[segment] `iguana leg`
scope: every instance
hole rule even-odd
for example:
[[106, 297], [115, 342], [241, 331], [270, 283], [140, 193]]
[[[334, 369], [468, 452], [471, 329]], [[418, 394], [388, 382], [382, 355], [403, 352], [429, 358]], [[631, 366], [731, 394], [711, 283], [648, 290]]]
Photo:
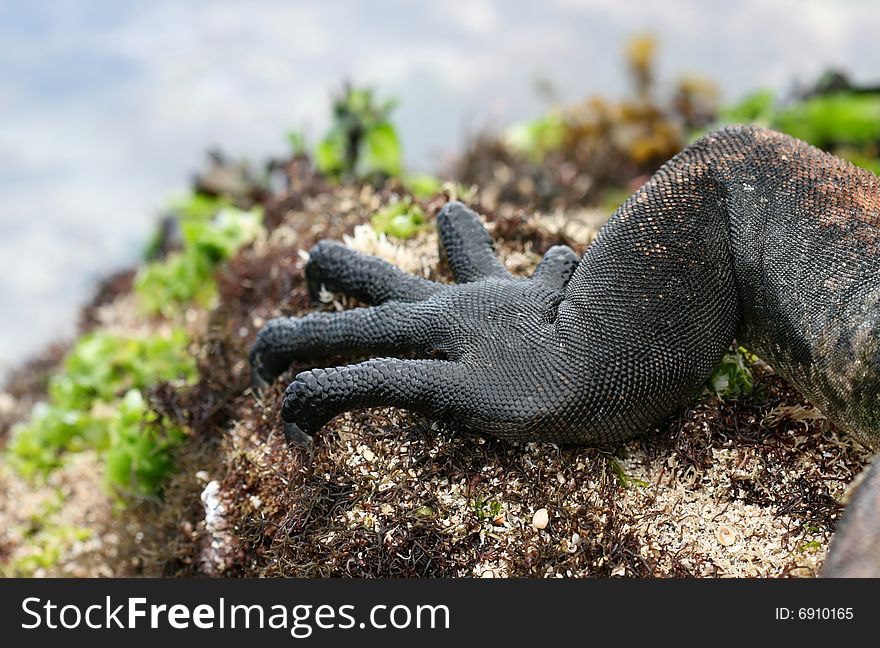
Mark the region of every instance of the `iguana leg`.
[[532, 275], [532, 279], [543, 282], [550, 287], [563, 292], [581, 260], [569, 246], [552, 246], [546, 253]]
[[321, 286], [333, 292], [340, 292], [371, 304], [380, 304], [391, 300], [407, 302], [421, 301], [440, 289], [440, 284], [404, 272], [390, 263], [376, 257], [365, 255], [336, 242], [324, 240], [318, 243], [310, 250], [306, 273], [309, 289], [313, 300], [317, 300]]
[[[262, 387], [285, 371], [294, 360], [305, 360], [342, 355], [416, 354], [430, 356], [440, 345], [443, 356], [449, 353], [448, 342], [442, 339], [442, 332], [429, 330], [437, 319], [437, 307], [424, 309], [408, 302], [424, 302], [445, 286], [407, 273], [379, 258], [362, 254], [333, 241], [321, 241], [311, 249], [306, 271], [310, 291], [315, 299], [321, 287], [355, 297], [362, 301], [381, 305], [370, 309], [357, 309], [341, 313], [313, 313], [300, 318], [276, 318], [261, 329], [251, 350], [252, 382], [257, 387]], [[459, 203], [449, 203], [437, 217], [441, 244], [454, 275], [461, 281], [495, 276], [513, 279], [496, 257], [490, 237], [476, 214]], [[562, 270], [570, 276], [568, 265], [574, 254], [569, 248], [558, 247], [553, 249], [537, 272], [546, 281], [560, 283]]]
[[[461, 284], [493, 277], [504, 279], [516, 279], [506, 269], [497, 257], [492, 240], [476, 213], [459, 203], [455, 202], [446, 205], [437, 215], [437, 225], [440, 237], [442, 251], [446, 258], [455, 281]], [[545, 254], [532, 277], [562, 291], [581, 260], [569, 246], [558, 245], [550, 248]]]
[[523, 392], [500, 393], [491, 387], [492, 367], [470, 362], [422, 359], [375, 358], [358, 364], [322, 369], [314, 369], [300, 373], [286, 389], [281, 411], [286, 438], [293, 443], [302, 443], [338, 414], [349, 410], [381, 406], [391, 406], [503, 436], [511, 430], [554, 424], [554, 414], [545, 402], [535, 401], [532, 386]]
[[377, 358], [359, 364], [323, 369], [315, 369], [298, 374], [286, 390], [281, 412], [285, 425], [284, 430], [287, 441], [301, 444], [305, 435], [310, 436], [340, 412], [374, 406], [392, 406], [442, 416], [454, 410], [457, 403], [463, 406], [471, 400], [463, 392], [463, 386], [474, 382], [466, 378], [467, 366], [452, 362], [435, 360], [402, 360], [394, 358]]
[[[251, 357], [256, 378], [269, 379], [281, 373], [292, 360], [308, 361], [344, 354], [429, 358], [433, 360], [387, 359], [302, 373], [289, 388], [283, 411], [289, 440], [302, 439], [338, 413], [358, 407], [389, 405], [423, 413], [501, 438], [608, 444], [641, 431], [691, 397], [728, 345], [736, 324], [736, 308], [723, 215], [713, 192], [675, 193], [675, 201], [651, 196], [663, 187], [650, 184], [620, 210], [617, 227], [605, 230], [604, 245], [594, 246], [572, 273], [576, 255], [565, 247], [552, 248], [531, 278], [513, 277], [496, 257], [490, 238], [477, 215], [460, 203], [448, 203], [437, 216], [440, 241], [457, 284], [433, 284], [407, 276], [386, 263], [330, 245], [322, 246], [311, 262], [310, 278], [384, 304], [372, 308], [272, 322], [258, 337]], [[667, 220], [670, 230], [658, 243], [656, 238]]]
[[445, 255], [456, 283], [467, 283], [491, 277], [511, 279], [512, 275], [506, 269], [496, 255], [491, 237], [475, 213], [459, 202], [447, 203], [437, 216], [437, 225], [441, 243], [441, 250]]
[[379, 306], [355, 309], [338, 313], [312, 313], [302, 317], [285, 317], [273, 319], [261, 329], [251, 350], [250, 359], [254, 384], [260, 388], [282, 373], [296, 360], [306, 360], [343, 355], [429, 353], [425, 348], [429, 340], [429, 324], [422, 309], [417, 305], [398, 302], [390, 302]]
[[825, 577], [847, 577], [880, 578], [880, 454], [872, 461], [848, 505], [844, 516], [833, 539], [821, 573]]
[[[438, 216], [441, 243], [455, 277], [468, 283], [444, 285], [409, 276], [389, 264], [332, 243], [321, 243], [312, 250], [307, 272], [312, 285], [341, 290], [381, 305], [338, 313], [313, 313], [300, 318], [277, 318], [262, 328], [251, 351], [254, 382], [259, 386], [279, 375], [293, 362], [342, 355], [402, 355], [422, 360], [376, 359], [361, 364], [300, 373], [288, 389], [283, 410], [287, 437], [292, 443], [305, 443], [311, 433], [343, 410], [374, 405], [393, 405], [508, 436], [540, 426], [546, 415], [555, 413], [553, 383], [569, 380], [540, 352], [553, 336], [556, 309], [578, 260], [574, 252], [563, 245], [550, 249], [531, 279], [512, 277], [495, 256], [491, 241], [477, 214], [457, 203], [450, 203]], [[492, 377], [504, 376], [515, 388], [499, 391], [492, 388]], [[539, 400], [535, 395], [544, 391], [551, 391]]]

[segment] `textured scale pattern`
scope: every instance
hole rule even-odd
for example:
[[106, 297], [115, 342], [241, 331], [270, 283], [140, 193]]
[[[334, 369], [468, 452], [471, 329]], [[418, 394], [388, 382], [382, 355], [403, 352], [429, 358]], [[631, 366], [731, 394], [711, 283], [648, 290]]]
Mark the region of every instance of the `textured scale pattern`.
[[442, 247], [457, 284], [443, 285], [409, 275], [389, 264], [325, 240], [312, 249], [306, 275], [313, 294], [323, 286], [355, 296], [373, 307], [272, 320], [259, 334], [250, 355], [256, 382], [272, 380], [293, 362], [342, 355], [381, 356], [359, 364], [303, 372], [288, 387], [282, 410], [290, 439], [311, 435], [342, 410], [381, 405], [402, 407], [505, 439], [594, 444], [611, 444], [645, 430], [690, 400], [736, 337], [765, 359], [842, 427], [875, 444], [880, 436], [880, 186], [875, 175], [785, 135], [751, 127], [730, 127], [705, 136], [671, 160], [616, 211], [579, 263], [569, 247], [553, 247], [530, 279], [511, 276], [494, 254], [491, 239], [474, 212], [453, 201], [437, 217]]
[[865, 577], [880, 578], [880, 461], [875, 458], [862, 477], [862, 482], [848, 506], [844, 517], [833, 540], [822, 569], [822, 575], [829, 577]]

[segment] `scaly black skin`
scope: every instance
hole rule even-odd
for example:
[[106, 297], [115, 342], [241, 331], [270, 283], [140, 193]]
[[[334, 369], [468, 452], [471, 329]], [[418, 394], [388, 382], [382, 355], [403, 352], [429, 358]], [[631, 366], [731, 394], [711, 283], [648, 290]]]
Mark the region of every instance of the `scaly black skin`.
[[876, 176], [784, 135], [758, 129], [734, 126], [708, 135], [675, 157], [614, 214], [579, 264], [570, 248], [552, 248], [530, 280], [511, 276], [494, 255], [491, 240], [474, 213], [459, 203], [449, 203], [437, 217], [442, 244], [457, 284], [443, 285], [408, 275], [381, 260], [361, 255], [333, 242], [321, 242], [312, 249], [306, 275], [314, 293], [321, 285], [376, 305], [369, 308], [272, 320], [259, 334], [250, 357], [257, 380], [273, 380], [293, 362], [340, 355], [407, 356], [381, 357], [360, 364], [302, 372], [288, 388], [282, 411], [283, 420], [310, 435], [343, 410], [380, 405], [402, 407], [502, 438], [590, 444], [612, 444], [646, 429], [691, 399], [736, 337], [769, 362], [841, 426], [874, 443], [880, 433], [878, 323], [880, 316], [880, 192]]
[[867, 577], [880, 578], [880, 460], [875, 456], [871, 464], [866, 470], [852, 500], [848, 505], [844, 516], [833, 539], [822, 569], [822, 575], [828, 577]]
[[841, 427], [874, 445], [880, 442], [880, 186], [877, 176], [785, 135], [753, 127], [730, 127], [706, 135], [671, 160], [614, 213], [579, 263], [569, 247], [551, 248], [531, 279], [512, 277], [495, 257], [491, 241], [475, 213], [453, 201], [436, 217], [442, 245], [457, 285], [444, 285], [407, 275], [381, 260], [361, 255], [333, 242], [321, 242], [312, 250], [306, 274], [313, 291], [323, 285], [375, 305], [336, 314], [316, 313], [300, 318], [278, 318], [261, 330], [250, 354], [256, 383], [273, 380], [295, 360], [311, 361], [338, 355], [386, 356], [353, 365], [302, 372], [287, 388], [281, 412], [290, 441], [304, 441], [341, 411], [378, 405], [399, 407], [505, 439], [608, 445], [646, 430], [688, 402], [709, 376], [735, 337], [762, 357]]

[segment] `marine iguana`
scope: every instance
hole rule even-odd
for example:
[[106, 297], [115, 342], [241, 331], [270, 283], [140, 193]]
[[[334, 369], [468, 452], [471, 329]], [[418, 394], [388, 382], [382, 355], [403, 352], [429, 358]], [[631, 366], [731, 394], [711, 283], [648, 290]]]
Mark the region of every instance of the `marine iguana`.
[[[880, 439], [880, 178], [788, 135], [755, 127], [732, 126], [706, 134], [669, 161], [612, 215], [580, 261], [568, 246], [551, 247], [530, 279], [512, 276], [495, 256], [491, 239], [476, 214], [459, 202], [446, 203], [436, 218], [441, 244], [456, 284], [441, 284], [403, 273], [392, 265], [326, 240], [313, 247], [305, 274], [313, 295], [322, 285], [373, 305], [346, 311], [271, 320], [259, 333], [249, 356], [257, 385], [276, 378], [295, 360], [314, 360], [340, 355], [382, 355], [358, 364], [300, 372], [287, 388], [281, 412], [288, 441], [302, 443], [336, 415], [347, 410], [381, 405], [400, 407], [504, 439], [602, 445], [617, 443], [648, 429], [692, 399], [735, 338], [764, 359], [839, 426], [876, 448]], [[834, 542], [848, 552], [845, 533]]]

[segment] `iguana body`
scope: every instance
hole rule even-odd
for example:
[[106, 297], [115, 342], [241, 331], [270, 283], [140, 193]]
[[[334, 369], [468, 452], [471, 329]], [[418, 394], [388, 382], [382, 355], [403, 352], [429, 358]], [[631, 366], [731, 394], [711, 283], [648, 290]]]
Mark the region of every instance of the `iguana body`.
[[498, 437], [589, 444], [617, 442], [645, 430], [689, 400], [710, 374], [734, 337], [764, 358], [840, 426], [875, 444], [880, 438], [880, 185], [876, 176], [790, 137], [758, 128], [733, 127], [709, 134], [671, 160], [614, 214], [577, 266], [568, 248], [555, 248], [532, 280], [511, 277], [493, 255], [490, 240], [474, 214], [458, 203], [449, 203], [438, 217], [442, 241], [458, 285], [441, 285], [405, 275], [378, 260], [366, 258], [333, 243], [320, 243], [312, 252], [309, 280], [381, 305], [372, 308], [273, 321], [260, 333], [251, 357], [259, 376], [272, 379], [293, 361], [345, 354], [381, 354], [444, 358], [415, 360], [380, 359], [346, 367], [303, 372], [289, 388], [282, 416], [310, 435], [341, 410], [374, 405], [398, 406], [458, 422]]
[[406, 275], [387, 264], [326, 241], [313, 248], [307, 272], [313, 289], [323, 284], [377, 305], [345, 312], [274, 320], [261, 331], [250, 355], [256, 379], [273, 379], [294, 361], [341, 355], [390, 355], [358, 364], [303, 372], [288, 386], [282, 412], [290, 439], [312, 434], [342, 410], [378, 405], [402, 407], [506, 439], [592, 444], [612, 444], [647, 429], [691, 400], [735, 338], [762, 357], [841, 427], [875, 446], [880, 442], [880, 182], [874, 175], [786, 135], [752, 127], [731, 127], [706, 135], [668, 162], [614, 214], [579, 263], [569, 248], [552, 248], [531, 279], [513, 278], [501, 265], [477, 216], [459, 203], [450, 203], [437, 215], [442, 244], [457, 285], [442, 285]]
[[880, 460], [875, 456], [872, 463], [860, 477], [862, 481], [847, 508], [846, 513], [834, 537], [823, 567], [822, 575], [830, 577], [867, 577], [880, 578]]

